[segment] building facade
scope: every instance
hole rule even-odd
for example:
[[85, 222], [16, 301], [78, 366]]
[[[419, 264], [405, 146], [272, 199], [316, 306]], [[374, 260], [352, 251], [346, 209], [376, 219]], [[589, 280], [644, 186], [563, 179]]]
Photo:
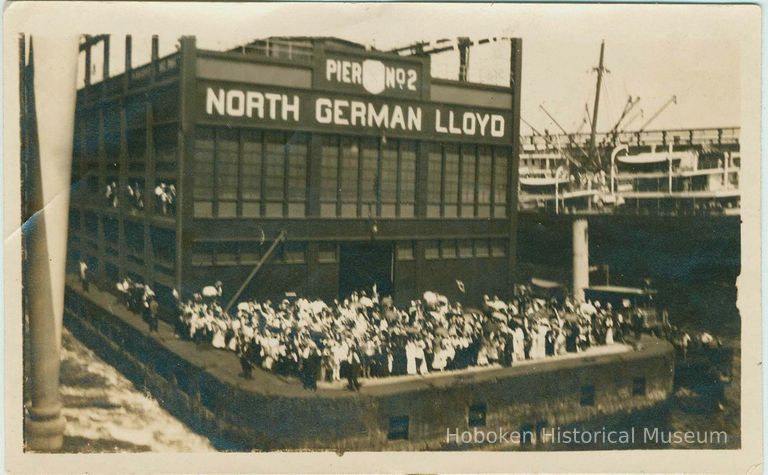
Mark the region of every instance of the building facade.
[[[110, 285], [124, 276], [151, 284], [162, 301], [169, 301], [173, 287], [187, 295], [220, 279], [228, 300], [260, 266], [243, 290], [243, 298], [283, 298], [286, 293], [332, 299], [375, 285], [381, 294], [391, 294], [400, 305], [430, 289], [474, 303], [485, 293], [509, 294], [515, 269], [521, 41], [511, 39], [510, 88], [431, 78], [429, 56], [403, 56], [371, 50], [357, 44], [331, 38], [277, 38], [256, 42], [224, 53], [199, 49], [193, 37], [184, 37], [177, 52], [159, 59], [155, 42], [152, 63], [133, 69], [130, 63], [130, 39], [126, 38], [126, 73], [91, 85], [86, 73], [86, 86], [78, 91], [70, 228], [70, 263], [85, 259], [91, 272]], [[86, 50], [86, 72], [90, 65], [90, 50]]]

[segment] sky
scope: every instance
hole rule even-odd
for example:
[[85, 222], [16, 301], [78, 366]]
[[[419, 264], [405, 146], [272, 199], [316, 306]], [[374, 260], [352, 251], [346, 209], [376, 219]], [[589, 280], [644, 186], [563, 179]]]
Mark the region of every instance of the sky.
[[[161, 55], [173, 52], [181, 34], [195, 34], [199, 48], [221, 50], [273, 35], [335, 36], [385, 49], [421, 41], [468, 36], [473, 39], [501, 36], [523, 38], [523, 75], [521, 117], [539, 130], [558, 131], [557, 127], [540, 108], [542, 104], [568, 132], [575, 132], [586, 116], [585, 105], [593, 106], [600, 41], [605, 40], [605, 66], [610, 72], [605, 75], [599, 111], [598, 131], [608, 130], [615, 124], [629, 95], [642, 98], [628, 118], [638, 114], [629, 129], [638, 129], [675, 94], [678, 103], [669, 106], [647, 127], [651, 129], [670, 128], [723, 127], [740, 126], [740, 60], [744, 48], [758, 46], [760, 38], [748, 38], [741, 27], [747, 14], [759, 14], [759, 7], [698, 5], [526, 5], [522, 4], [456, 5], [254, 4], [240, 6], [191, 4], [189, 15], [183, 16], [160, 10], [143, 20], [142, 31], [113, 29], [111, 74], [119, 72], [123, 63], [123, 34], [129, 32], [134, 35], [134, 66], [149, 59], [150, 31], [160, 34]], [[472, 48], [470, 55], [470, 81], [507, 85], [509, 80], [509, 44], [504, 42]], [[432, 56], [432, 74], [438, 77], [457, 78], [459, 54], [452, 52]], [[523, 124], [522, 134], [530, 134], [530, 128]]]

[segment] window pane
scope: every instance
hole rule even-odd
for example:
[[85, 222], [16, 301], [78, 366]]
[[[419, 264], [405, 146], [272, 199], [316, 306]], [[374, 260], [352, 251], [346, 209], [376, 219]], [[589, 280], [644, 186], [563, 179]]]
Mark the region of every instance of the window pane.
[[284, 177], [285, 155], [285, 144], [283, 135], [271, 133], [266, 135], [265, 140], [265, 200], [273, 202], [282, 202], [284, 198]]
[[439, 241], [425, 241], [425, 259], [438, 259], [440, 255], [439, 250], [440, 250]]
[[478, 150], [478, 174], [477, 178], [478, 194], [478, 203], [482, 204], [486, 204], [490, 203], [491, 189], [491, 178], [493, 173], [492, 168], [492, 157], [490, 149], [487, 147], [480, 147]]
[[443, 258], [455, 258], [457, 254], [456, 253], [456, 240], [442, 240], [441, 243], [441, 254]]
[[376, 200], [377, 175], [378, 169], [378, 140], [372, 139], [366, 139], [362, 141], [361, 167], [362, 166], [362, 192], [363, 213], [367, 214], [368, 204], [375, 204]]
[[257, 242], [241, 242], [239, 246], [239, 258], [241, 264], [254, 264], [258, 263], [261, 258], [261, 256], [263, 245]]
[[283, 254], [284, 262], [289, 263], [304, 263], [305, 259], [305, 251], [306, 247], [304, 243], [285, 243]]
[[427, 186], [428, 184], [427, 196], [428, 202], [432, 204], [439, 204], [441, 197], [442, 155], [442, 147], [438, 144], [430, 144], [430, 148], [428, 154], [428, 175]]
[[259, 200], [261, 193], [262, 146], [261, 141], [261, 135], [257, 132], [245, 132], [243, 135], [242, 196], [243, 200]]
[[[146, 130], [142, 129], [137, 129], [133, 130], [129, 130], [127, 134], [127, 148], [130, 161], [135, 162], [144, 160], [146, 152]], [[97, 158], [95, 149], [91, 150], [88, 143], [86, 143], [88, 158], [92, 160]]]
[[471, 240], [461, 240], [458, 247], [459, 257], [472, 257], [473, 253], [473, 244]]
[[490, 255], [489, 248], [489, 244], [488, 240], [481, 240], [475, 240], [475, 256], [480, 257], [487, 257]]
[[238, 132], [225, 129], [219, 129], [217, 133], [216, 150], [217, 193], [220, 200], [233, 200], [237, 198], [238, 164]]
[[193, 246], [192, 260], [192, 264], [196, 266], [208, 266], [213, 264], [213, 251], [212, 247], [208, 244], [197, 244]]
[[343, 139], [341, 152], [342, 162], [342, 175], [340, 180], [341, 196], [343, 202], [352, 203], [357, 203], [358, 197], [358, 183], [359, 147], [356, 139]]
[[396, 243], [396, 256], [397, 260], [414, 260], [414, 249], [412, 241], [403, 241]]
[[494, 159], [495, 167], [494, 173], [495, 179], [495, 203], [506, 203], [507, 183], [507, 165], [509, 158], [508, 150], [500, 147], [495, 149], [495, 161]]
[[325, 137], [323, 141], [321, 156], [321, 200], [325, 202], [336, 202], [338, 184], [338, 162], [339, 146], [338, 139], [334, 137]]
[[335, 262], [337, 258], [337, 246], [335, 242], [321, 242], [319, 245], [319, 251], [318, 258], [319, 262]]
[[381, 199], [382, 203], [393, 203], [396, 201], [397, 183], [398, 149], [398, 143], [394, 140], [390, 140], [385, 144], [383, 144], [382, 149], [381, 178]]
[[237, 264], [238, 247], [236, 243], [221, 243], [216, 247], [215, 263], [218, 265], [228, 265]]
[[213, 199], [214, 157], [214, 148], [213, 133], [212, 129], [199, 128], [196, 133], [194, 163], [193, 167], [194, 179], [194, 195], [195, 199]]
[[303, 202], [306, 200], [307, 188], [307, 165], [308, 149], [306, 135], [294, 135], [291, 140], [288, 146], [288, 194], [289, 199], [295, 202], [299, 201]]
[[446, 145], [445, 150], [445, 195], [444, 199], [446, 204], [453, 204], [457, 203], [458, 199], [459, 167], [459, 155], [457, 147], [453, 145]]
[[495, 257], [501, 257], [505, 256], [506, 243], [502, 240], [491, 240], [491, 255]]
[[411, 204], [415, 202], [416, 161], [416, 144], [413, 142], [402, 142], [400, 152], [400, 192], [401, 216], [404, 216], [403, 209], [405, 204]]
[[466, 145], [462, 147], [462, 199], [462, 203], [467, 204], [474, 204], [475, 184], [475, 168], [476, 162], [475, 151], [475, 147]]

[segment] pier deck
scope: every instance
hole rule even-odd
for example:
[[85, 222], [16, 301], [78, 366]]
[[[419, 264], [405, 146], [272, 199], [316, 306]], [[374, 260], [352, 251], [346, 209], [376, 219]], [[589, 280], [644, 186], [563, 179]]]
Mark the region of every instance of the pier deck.
[[198, 344], [175, 337], [173, 327], [161, 319], [158, 333], [149, 333], [147, 325], [140, 316], [128, 310], [115, 295], [92, 285], [89, 292], [83, 292], [78, 278], [71, 274], [66, 277], [69, 289], [106, 309], [115, 317], [130, 325], [169, 350], [195, 366], [209, 373], [222, 382], [242, 389], [267, 395], [278, 395], [284, 397], [310, 397], [337, 398], [352, 397], [358, 394], [362, 396], [378, 396], [415, 390], [444, 387], [464, 383], [485, 381], [564, 369], [616, 358], [629, 359], [649, 356], [654, 353], [661, 354], [667, 350], [666, 342], [644, 336], [638, 350], [634, 351], [632, 346], [618, 343], [612, 345], [593, 347], [584, 352], [574, 353], [542, 359], [517, 362], [511, 368], [494, 365], [439, 373], [435, 372], [425, 375], [407, 375], [373, 379], [361, 378], [362, 387], [357, 394], [345, 389], [346, 381], [331, 383], [319, 383], [317, 392], [306, 391], [298, 379], [274, 374], [259, 368], [253, 370], [253, 379], [247, 380], [239, 376], [241, 369], [237, 355], [232, 351], [212, 348], [209, 344]]

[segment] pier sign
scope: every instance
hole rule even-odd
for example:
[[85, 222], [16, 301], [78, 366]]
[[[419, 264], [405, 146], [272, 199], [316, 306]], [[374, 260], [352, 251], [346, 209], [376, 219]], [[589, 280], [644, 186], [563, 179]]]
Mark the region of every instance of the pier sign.
[[322, 65], [316, 76], [317, 87], [336, 91], [417, 99], [422, 98], [422, 78], [423, 62], [404, 59], [382, 58], [332, 52], [328, 52], [322, 61]]
[[[385, 133], [395, 136], [426, 137], [438, 140], [459, 139], [502, 144], [508, 144], [511, 140], [511, 114], [502, 111], [473, 107], [344, 95], [264, 88], [234, 87], [202, 83], [200, 93], [199, 119], [203, 122], [225, 123], [235, 125], [274, 128], [296, 127], [336, 133], [362, 133], [379, 135]], [[350, 82], [356, 73], [349, 65], [349, 76]]]

